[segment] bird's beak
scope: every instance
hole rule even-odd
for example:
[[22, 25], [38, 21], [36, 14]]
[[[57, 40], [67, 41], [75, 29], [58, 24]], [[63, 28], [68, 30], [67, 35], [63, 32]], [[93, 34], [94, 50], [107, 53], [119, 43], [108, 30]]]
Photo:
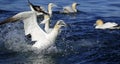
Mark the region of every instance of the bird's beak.
[[67, 25], [64, 21], [62, 24], [63, 27], [67, 27]]
[[79, 5], [81, 4], [76, 4]]
[[68, 25], [62, 20], [58, 20], [61, 22], [57, 25], [65, 26], [64, 27]]
[[67, 24], [66, 23], [62, 26], [67, 27]]
[[63, 9], [64, 8], [60, 5], [57, 5], [58, 10], [59, 9]]
[[64, 21], [63, 23], [62, 21], [61, 26], [66, 27], [67, 25]]
[[51, 5], [54, 7], [59, 7], [55, 4]]

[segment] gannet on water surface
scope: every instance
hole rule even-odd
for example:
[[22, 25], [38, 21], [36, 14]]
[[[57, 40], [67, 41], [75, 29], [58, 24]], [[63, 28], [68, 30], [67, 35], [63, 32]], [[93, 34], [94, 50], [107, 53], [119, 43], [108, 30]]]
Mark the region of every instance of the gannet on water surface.
[[119, 25], [116, 23], [112, 22], [108, 22], [104, 23], [101, 19], [98, 19], [95, 24], [95, 29], [116, 29], [120, 27], [116, 27]]
[[63, 7], [63, 11], [59, 11], [62, 13], [74, 13], [78, 12], [77, 7], [76, 9], [77, 5], [80, 5], [78, 3], [74, 2], [74, 4], [73, 2], [71, 6], [67, 6]]
[[37, 22], [37, 13], [33, 11], [27, 11], [25, 12], [21, 12], [15, 15], [14, 16], [7, 19], [2, 22], [0, 22], [0, 25], [10, 22], [15, 22], [19, 20], [22, 20], [24, 24], [24, 28], [25, 34], [26, 35], [30, 34], [31, 36], [32, 41], [36, 41], [35, 44], [32, 45], [33, 48], [42, 49], [40, 50], [48, 48], [52, 45], [53, 45], [55, 41], [58, 34], [58, 32], [61, 27], [67, 25], [64, 23], [65, 22], [61, 20], [57, 21], [57, 22], [52, 31], [49, 33], [44, 32], [41, 28], [41, 26], [40, 28]]

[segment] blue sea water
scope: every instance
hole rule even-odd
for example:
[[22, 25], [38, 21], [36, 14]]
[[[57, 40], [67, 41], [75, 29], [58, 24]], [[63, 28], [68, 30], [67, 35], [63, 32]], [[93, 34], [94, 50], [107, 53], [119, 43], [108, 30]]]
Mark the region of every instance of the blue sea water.
[[[58, 20], [63, 20], [68, 24], [71, 26], [63, 29], [61, 33], [58, 37], [56, 41], [54, 46], [52, 47], [50, 51], [41, 53], [37, 52], [39, 51], [34, 52], [28, 49], [30, 48], [31, 42], [25, 37], [23, 27], [23, 23], [21, 22], [11, 23], [3, 25], [0, 26], [0, 64], [120, 64], [120, 30], [96, 30], [94, 27], [94, 23], [95, 23], [97, 19], [101, 19], [105, 21], [106, 22], [115, 22], [119, 24], [120, 26], [120, 0], [29, 0], [34, 4], [39, 5], [44, 7], [47, 8], [47, 4], [52, 2], [56, 4], [61, 7], [72, 4], [74, 2], [76, 2], [80, 4], [81, 5], [76, 8], [81, 11], [80, 12], [76, 14], [70, 14], [70, 15], [55, 13], [57, 11], [61, 10], [61, 8], [54, 8], [53, 11], [54, 11], [53, 14], [52, 20], [51, 18], [53, 24]], [[0, 21], [1, 21], [9, 17], [14, 15], [19, 12], [25, 11], [29, 11], [30, 9], [28, 5], [27, 0], [0, 0]]]

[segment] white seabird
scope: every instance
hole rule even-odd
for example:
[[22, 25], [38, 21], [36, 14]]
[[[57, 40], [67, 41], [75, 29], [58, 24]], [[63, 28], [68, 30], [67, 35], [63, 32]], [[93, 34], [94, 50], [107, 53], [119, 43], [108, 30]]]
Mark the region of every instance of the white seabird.
[[[46, 33], [50, 33], [53, 29], [54, 28], [50, 28], [50, 21], [51, 23], [50, 16], [48, 15], [44, 15], [44, 20], [40, 22], [42, 23], [39, 24], [45, 24], [44, 29]], [[60, 32], [60, 31], [59, 30], [59, 32]]]
[[22, 20], [24, 24], [25, 35], [26, 35], [30, 34], [31, 36], [32, 41], [36, 41], [35, 44], [32, 45], [33, 48], [41, 49], [42, 50], [48, 48], [52, 45], [53, 45], [55, 41], [58, 34], [58, 32], [61, 27], [66, 25], [64, 21], [60, 20], [58, 21], [57, 22], [52, 31], [49, 33], [44, 32], [41, 28], [40, 26], [39, 28], [39, 24], [38, 26], [36, 15], [37, 17], [37, 13], [33, 11], [25, 11], [27, 12], [22, 12], [15, 15], [14, 16], [9, 18], [2, 22], [0, 22], [0, 25], [10, 22], [15, 22], [19, 20]]
[[74, 2], [74, 4], [73, 2], [71, 6], [67, 6], [63, 7], [63, 11], [59, 11], [62, 13], [77, 13], [78, 11], [76, 7], [78, 6], [76, 5], [80, 5], [78, 3]]
[[52, 14], [52, 9], [53, 7], [57, 7], [57, 5], [53, 3], [49, 3], [48, 6], [48, 12], [51, 18]]
[[48, 6], [48, 11], [49, 15], [45, 14], [44, 16], [44, 20], [39, 24], [45, 24], [44, 29], [47, 33], [50, 33], [51, 32], [53, 28], [50, 28], [50, 24], [51, 20], [50, 19], [52, 15], [52, 7], [57, 6], [55, 4], [51, 3], [49, 3]]
[[104, 22], [100, 19], [98, 19], [95, 24], [95, 29], [117, 29], [120, 28], [116, 26], [118, 26], [118, 24], [113, 22], [109, 22], [103, 23]]

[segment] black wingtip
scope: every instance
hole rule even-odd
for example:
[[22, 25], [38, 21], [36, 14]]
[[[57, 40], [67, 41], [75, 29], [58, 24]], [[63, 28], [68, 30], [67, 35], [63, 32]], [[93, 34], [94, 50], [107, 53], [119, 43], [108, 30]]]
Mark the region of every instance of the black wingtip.
[[41, 11], [43, 14], [51, 16], [50, 15], [50, 14], [44, 11]]
[[31, 1], [27, 0], [28, 2], [29, 4], [30, 2]]
[[31, 0], [27, 0], [29, 5], [31, 5], [33, 4], [29, 1]]
[[13, 19], [10, 18], [6, 19], [0, 22], [0, 26], [1, 25], [11, 22], [11, 20]]
[[1, 25], [12, 22], [15, 22], [20, 19], [14, 18], [8, 18], [0, 22], [0, 26]]

